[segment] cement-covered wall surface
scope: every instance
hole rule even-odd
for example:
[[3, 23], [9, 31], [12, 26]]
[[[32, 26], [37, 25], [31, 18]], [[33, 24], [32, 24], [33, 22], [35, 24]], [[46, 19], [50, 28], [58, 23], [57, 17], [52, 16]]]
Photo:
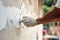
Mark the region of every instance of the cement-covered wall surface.
[[0, 40], [42, 40], [42, 23], [41, 25], [37, 25], [33, 27], [28, 27], [22, 24], [21, 26], [19, 23], [19, 21], [22, 20], [22, 17], [27, 16], [33, 17], [34, 19], [38, 18], [37, 13], [38, 10], [37, 9], [38, 7], [37, 6], [38, 2], [37, 4], [38, 1], [36, 0], [0, 0]]

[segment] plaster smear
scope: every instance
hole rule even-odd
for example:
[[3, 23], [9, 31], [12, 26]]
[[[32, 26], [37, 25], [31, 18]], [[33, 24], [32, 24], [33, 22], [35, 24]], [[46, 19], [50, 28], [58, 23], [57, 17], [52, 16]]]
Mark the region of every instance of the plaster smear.
[[[27, 2], [24, 1], [24, 0], [23, 1], [22, 0], [0, 0], [0, 34], [1, 36], [0, 36], [0, 40], [37, 40], [37, 36], [38, 36], [38, 40], [41, 40], [42, 38], [41, 37], [42, 36], [42, 33], [41, 32], [42, 32], [42, 25], [39, 26], [35, 26], [35, 27], [28, 27], [22, 24], [23, 26], [19, 25], [20, 20], [22, 20], [22, 18], [23, 16], [29, 16], [32, 17], [36, 19], [37, 18], [36, 11], [35, 7], [37, 6], [35, 5], [35, 7], [33, 6], [34, 4], [32, 3], [32, 5], [28, 4], [29, 3], [28, 0], [26, 0]], [[29, 6], [27, 7], [27, 6]], [[38, 31], [38, 30], [40, 30]], [[40, 29], [39, 28], [40, 28]], [[37, 34], [38, 34], [38, 35]], [[38, 36], [39, 35], [39, 36]]]

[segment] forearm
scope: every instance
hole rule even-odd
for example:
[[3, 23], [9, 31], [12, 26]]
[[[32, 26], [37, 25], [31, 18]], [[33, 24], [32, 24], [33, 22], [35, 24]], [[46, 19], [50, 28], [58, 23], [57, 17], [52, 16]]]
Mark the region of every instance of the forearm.
[[38, 18], [37, 21], [41, 23], [45, 23], [52, 22], [53, 19], [59, 18], [60, 14], [60, 9], [55, 7], [52, 11], [48, 13], [41, 18]]
[[42, 19], [46, 21], [47, 20], [52, 20], [58, 18], [60, 15], [60, 9], [55, 7], [52, 11], [48, 13], [44, 16], [43, 17]]

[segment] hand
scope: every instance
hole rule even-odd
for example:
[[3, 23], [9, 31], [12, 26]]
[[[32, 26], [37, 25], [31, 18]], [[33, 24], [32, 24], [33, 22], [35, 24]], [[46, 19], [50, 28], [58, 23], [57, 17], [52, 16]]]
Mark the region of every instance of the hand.
[[37, 20], [36, 18], [36, 22], [37, 26], [39, 24], [45, 24], [49, 21], [44, 21], [43, 18], [38, 18]]
[[36, 25], [36, 20], [34, 18], [30, 17], [23, 17], [23, 22], [27, 27], [29, 27], [27, 26], [32, 27]]
[[42, 23], [41, 18], [37, 18], [39, 19], [36, 19], [36, 23], [37, 25]]

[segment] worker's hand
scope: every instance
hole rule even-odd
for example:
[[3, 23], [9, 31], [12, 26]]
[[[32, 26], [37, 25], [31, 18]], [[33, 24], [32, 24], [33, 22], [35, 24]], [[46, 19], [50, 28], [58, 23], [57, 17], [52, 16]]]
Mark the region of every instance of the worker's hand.
[[35, 23], [37, 23], [35, 19], [31, 17], [27, 16], [24, 16], [23, 19], [23, 21], [22, 21], [24, 24], [25, 25], [28, 27], [32, 27], [38, 24]]
[[37, 18], [39, 19], [36, 19], [36, 23], [37, 25], [42, 23], [41, 18]]
[[39, 18], [35, 20], [37, 21], [36, 22], [37, 26], [39, 24], [46, 24], [50, 21], [48, 20], [49, 21], [45, 20], [44, 22], [43, 18]]

